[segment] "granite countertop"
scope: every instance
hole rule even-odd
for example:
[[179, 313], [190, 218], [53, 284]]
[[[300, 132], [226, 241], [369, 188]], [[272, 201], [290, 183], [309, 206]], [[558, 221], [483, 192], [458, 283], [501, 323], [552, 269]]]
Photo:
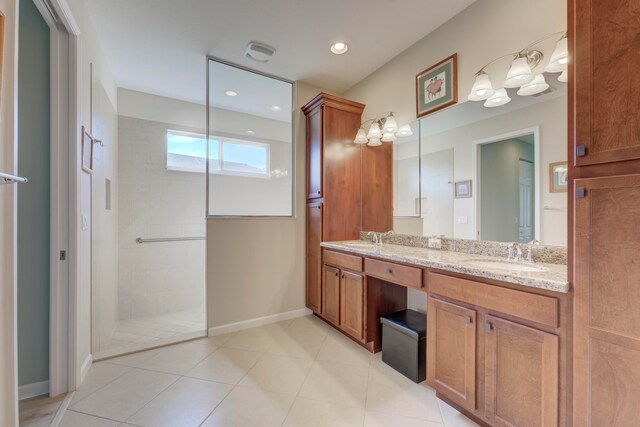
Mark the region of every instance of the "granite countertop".
[[519, 263], [528, 267], [537, 267], [545, 270], [543, 271], [527, 272], [510, 270], [488, 266], [480, 266], [472, 264], [479, 261], [503, 263], [509, 262], [502, 258], [458, 252], [407, 246], [386, 243], [378, 245], [360, 240], [350, 241], [321, 242], [321, 246], [326, 248], [349, 252], [381, 259], [448, 271], [525, 286], [564, 293], [569, 292], [569, 285], [567, 279], [567, 266], [560, 264], [537, 263], [533, 264]]

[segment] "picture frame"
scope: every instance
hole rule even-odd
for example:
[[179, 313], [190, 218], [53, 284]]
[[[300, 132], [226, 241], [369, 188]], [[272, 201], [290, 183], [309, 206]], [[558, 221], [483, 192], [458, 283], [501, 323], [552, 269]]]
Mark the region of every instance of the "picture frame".
[[568, 186], [568, 165], [566, 161], [560, 162], [549, 163], [549, 193], [560, 193], [567, 192]]
[[454, 54], [421, 72], [416, 77], [416, 112], [417, 118], [419, 118], [457, 103], [458, 99], [457, 55], [455, 52]]
[[472, 197], [472, 180], [466, 180], [462, 181], [455, 182], [454, 186], [455, 190], [455, 199], [468, 198]]
[[93, 170], [94, 137], [88, 132], [84, 126], [82, 126], [81, 158], [81, 162], [82, 170], [88, 174], [92, 174]]

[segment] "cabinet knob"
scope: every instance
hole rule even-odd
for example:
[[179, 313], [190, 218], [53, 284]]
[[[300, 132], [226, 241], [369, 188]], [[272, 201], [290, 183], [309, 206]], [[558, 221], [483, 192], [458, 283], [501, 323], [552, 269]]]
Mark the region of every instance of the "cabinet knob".
[[336, 271], [335, 276], [336, 277], [338, 277], [338, 273]]
[[317, 191], [317, 194], [321, 194], [321, 191]]
[[344, 279], [345, 277], [346, 276], [342, 275], [341, 278]]
[[471, 316], [467, 316], [465, 319], [465, 323], [468, 325], [472, 323], [472, 318]]
[[321, 209], [321, 206], [319, 205], [318, 204], [317, 209]]
[[392, 269], [387, 269], [387, 273], [392, 274], [393, 273]]
[[490, 323], [486, 323], [485, 327], [486, 331], [487, 332], [491, 332], [493, 329], [493, 325]]

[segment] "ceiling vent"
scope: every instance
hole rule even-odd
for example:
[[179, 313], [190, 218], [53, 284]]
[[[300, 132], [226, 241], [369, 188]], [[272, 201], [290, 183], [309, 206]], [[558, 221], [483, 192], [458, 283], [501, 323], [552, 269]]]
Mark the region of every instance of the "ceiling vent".
[[245, 51], [245, 57], [254, 60], [258, 62], [265, 63], [269, 61], [271, 57], [276, 53], [276, 49], [266, 44], [259, 42], [252, 41], [248, 45]]

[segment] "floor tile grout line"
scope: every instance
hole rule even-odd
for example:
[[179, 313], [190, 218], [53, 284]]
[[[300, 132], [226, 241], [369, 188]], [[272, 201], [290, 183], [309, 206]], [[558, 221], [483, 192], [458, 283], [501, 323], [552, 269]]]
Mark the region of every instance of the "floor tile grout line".
[[[91, 396], [97, 392], [105, 388], [123, 376], [129, 373], [133, 368], [128, 366], [120, 365], [116, 365], [116, 366], [120, 366], [126, 368], [128, 368], [127, 369], [105, 384], [94, 391], [90, 393], [86, 396], [74, 402], [70, 403], [69, 409], [73, 406]], [[111, 366], [114, 366], [112, 363]], [[98, 362], [101, 363], [103, 362]]]
[[126, 423], [126, 421], [122, 421], [110, 418], [103, 416], [93, 414], [75, 409], [68, 408], [65, 412], [73, 412], [84, 415], [92, 417], [106, 420], [111, 421], [122, 424], [122, 423]]
[[136, 415], [138, 413], [145, 407], [151, 403], [154, 400], [161, 394], [170, 388], [179, 381], [182, 377], [180, 376], [176, 379], [170, 384], [154, 395], [149, 401], [144, 404], [139, 408], [124, 421], [122, 422], [127, 423], [129, 419]]

